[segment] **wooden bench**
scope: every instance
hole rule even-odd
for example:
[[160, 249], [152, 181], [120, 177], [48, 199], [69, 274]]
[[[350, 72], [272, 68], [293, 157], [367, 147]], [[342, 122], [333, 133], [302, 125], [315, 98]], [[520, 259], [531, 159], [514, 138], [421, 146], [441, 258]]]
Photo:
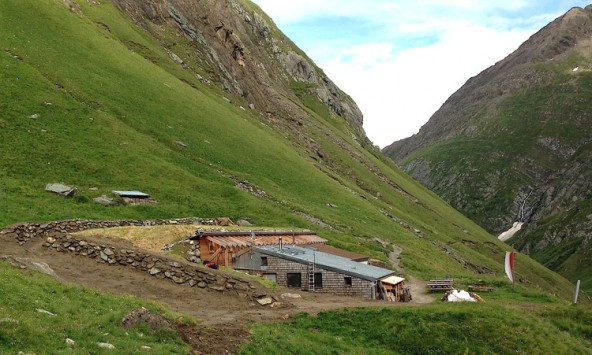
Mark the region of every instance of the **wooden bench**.
[[453, 289], [453, 279], [432, 279], [426, 284], [430, 292], [441, 291], [448, 291]]
[[484, 282], [478, 282], [473, 285], [469, 285], [468, 287], [468, 291], [471, 292], [492, 292], [494, 288], [490, 286], [488, 286], [488, 284]]

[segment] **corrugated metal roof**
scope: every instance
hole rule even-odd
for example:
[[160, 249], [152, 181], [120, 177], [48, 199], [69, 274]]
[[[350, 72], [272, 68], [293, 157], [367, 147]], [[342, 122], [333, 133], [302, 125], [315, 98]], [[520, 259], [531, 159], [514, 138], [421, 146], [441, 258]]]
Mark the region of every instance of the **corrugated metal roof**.
[[[292, 243], [292, 234], [286, 234], [262, 235], [256, 234], [254, 241], [251, 236], [239, 235], [236, 236], [232, 235], [214, 235], [206, 236], [206, 239], [217, 244], [222, 247], [227, 248], [247, 247], [253, 245], [258, 246], [278, 244], [280, 235], [284, 244]], [[328, 241], [314, 234], [298, 234], [293, 237], [296, 245], [313, 245], [325, 243]]]
[[341, 249], [325, 244], [315, 245], [310, 247], [322, 252], [330, 254], [344, 257], [357, 262], [362, 261], [367, 261], [370, 257], [366, 255], [360, 254], [346, 250]]
[[114, 190], [111, 192], [121, 197], [140, 198], [149, 198], [150, 196], [151, 195], [138, 191], [126, 191], [118, 190]]
[[347, 258], [312, 250], [312, 249], [289, 245], [284, 245], [281, 251], [277, 244], [272, 246], [257, 246], [252, 248], [261, 253], [279, 257], [301, 263], [310, 263], [314, 262], [317, 267], [341, 273], [370, 281], [376, 281], [387, 276], [394, 274], [394, 271], [365, 264], [353, 261]]

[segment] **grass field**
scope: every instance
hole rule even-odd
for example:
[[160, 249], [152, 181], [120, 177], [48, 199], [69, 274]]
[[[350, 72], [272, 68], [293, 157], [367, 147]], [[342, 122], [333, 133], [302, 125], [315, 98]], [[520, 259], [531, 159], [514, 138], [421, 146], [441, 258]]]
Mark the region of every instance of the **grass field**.
[[[164, 309], [159, 306], [130, 297], [113, 296], [71, 285], [65, 285], [38, 272], [18, 270], [6, 263], [0, 263], [0, 350], [0, 354], [35, 353], [69, 353], [74, 354], [107, 352], [97, 343], [108, 343], [113, 345], [117, 353], [136, 353], [148, 351], [156, 353], [186, 353], [190, 350], [174, 330], [165, 328], [155, 331], [144, 325], [129, 329], [121, 327], [122, 318], [133, 310], [143, 307], [155, 313], [163, 314], [173, 321], [180, 316]], [[67, 338], [74, 340], [76, 345], [69, 347], [66, 342]], [[39, 310], [50, 312], [53, 316], [37, 311]]]
[[419, 308], [359, 309], [322, 313], [315, 317], [303, 314], [288, 323], [256, 326], [254, 330], [253, 342], [242, 350], [244, 354], [290, 353], [295, 354], [441, 354], [477, 353], [482, 354], [527, 353], [585, 354], [590, 353], [592, 338], [592, 327], [589, 322], [592, 313], [589, 309], [552, 303], [543, 303], [531, 308], [520, 309], [487, 302], [486, 303], [436, 304]]

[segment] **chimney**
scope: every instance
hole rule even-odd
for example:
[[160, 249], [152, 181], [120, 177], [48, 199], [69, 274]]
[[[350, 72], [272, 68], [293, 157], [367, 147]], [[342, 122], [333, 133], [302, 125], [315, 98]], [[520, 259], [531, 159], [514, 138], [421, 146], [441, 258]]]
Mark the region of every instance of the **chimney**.
[[282, 241], [282, 237], [280, 235], [279, 240], [279, 250], [282, 251], [283, 249]]
[[293, 223], [292, 230], [292, 245], [295, 246], [295, 236], [294, 225]]

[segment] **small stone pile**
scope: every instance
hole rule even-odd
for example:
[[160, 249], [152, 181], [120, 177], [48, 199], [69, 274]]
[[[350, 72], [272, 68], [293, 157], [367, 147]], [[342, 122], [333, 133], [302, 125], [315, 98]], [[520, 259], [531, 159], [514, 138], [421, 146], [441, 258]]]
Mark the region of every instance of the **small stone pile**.
[[172, 244], [166, 245], [162, 248], [163, 253], [164, 252], [172, 250], [175, 246], [179, 245], [186, 244], [185, 250], [186, 260], [190, 262], [197, 263], [201, 263], [202, 261], [200, 257], [201, 253], [200, 254], [200, 249], [199, 242], [188, 238], [176, 242]]
[[194, 263], [200, 263], [202, 262], [200, 256], [201, 255], [200, 250], [199, 242], [197, 242], [192, 240], [190, 241], [189, 242], [189, 247], [187, 251], [187, 260]]

